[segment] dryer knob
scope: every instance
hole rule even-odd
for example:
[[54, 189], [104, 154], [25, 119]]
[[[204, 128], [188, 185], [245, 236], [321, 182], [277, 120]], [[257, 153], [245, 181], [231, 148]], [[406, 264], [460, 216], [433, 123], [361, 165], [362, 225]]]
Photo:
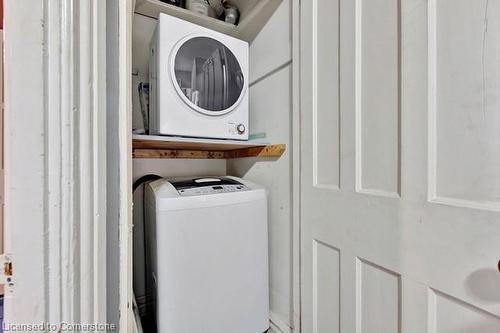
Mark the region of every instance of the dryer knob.
[[241, 124], [237, 125], [237, 130], [239, 134], [243, 134], [244, 133], [246, 129], [244, 124]]

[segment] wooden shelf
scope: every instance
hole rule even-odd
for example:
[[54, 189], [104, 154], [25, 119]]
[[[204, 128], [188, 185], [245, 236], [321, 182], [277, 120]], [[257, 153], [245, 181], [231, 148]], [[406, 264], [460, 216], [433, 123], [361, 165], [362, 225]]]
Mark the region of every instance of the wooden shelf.
[[132, 158], [158, 159], [170, 159], [174, 158], [191, 159], [228, 159], [248, 157], [277, 158], [281, 156], [286, 149], [286, 144], [270, 144], [260, 141], [246, 141], [205, 139], [174, 137], [140, 135], [133, 135]]
[[163, 13], [174, 16], [179, 18], [231, 36], [245, 40], [249, 42], [252, 41], [278, 7], [282, 0], [235, 0], [231, 1], [240, 9], [241, 16], [238, 25], [235, 25], [182, 8], [178, 7], [156, 0], [136, 0], [135, 11], [136, 13], [154, 18], [158, 17], [159, 13]]

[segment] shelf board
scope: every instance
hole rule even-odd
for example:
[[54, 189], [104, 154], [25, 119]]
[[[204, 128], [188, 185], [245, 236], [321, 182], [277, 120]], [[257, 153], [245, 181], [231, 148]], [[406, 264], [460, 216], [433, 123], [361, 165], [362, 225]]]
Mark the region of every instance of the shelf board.
[[156, 0], [136, 0], [135, 11], [136, 13], [157, 19], [160, 12], [164, 13], [231, 36], [245, 40], [249, 42], [252, 41], [274, 12], [283, 0], [253, 0], [253, 6], [249, 6], [248, 0], [240, 1], [232, 1], [237, 7], [243, 9], [238, 26], [210, 17], [206, 16], [184, 8], [178, 7]]
[[132, 154], [133, 158], [162, 159], [182, 158], [183, 159], [228, 159], [248, 157], [276, 158], [281, 156], [286, 149], [286, 145], [282, 144], [270, 144], [260, 141], [245, 141], [189, 138], [141, 135], [133, 135]]

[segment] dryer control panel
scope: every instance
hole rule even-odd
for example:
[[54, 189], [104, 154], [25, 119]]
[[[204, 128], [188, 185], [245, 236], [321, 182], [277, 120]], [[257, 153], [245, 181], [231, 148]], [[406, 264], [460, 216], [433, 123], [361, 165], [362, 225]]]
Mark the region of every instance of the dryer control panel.
[[249, 190], [249, 188], [243, 184], [235, 180], [229, 178], [223, 177], [212, 177], [208, 178], [199, 178], [188, 180], [176, 181], [170, 182], [181, 196], [188, 196], [205, 195], [221, 193], [227, 193], [245, 191]]

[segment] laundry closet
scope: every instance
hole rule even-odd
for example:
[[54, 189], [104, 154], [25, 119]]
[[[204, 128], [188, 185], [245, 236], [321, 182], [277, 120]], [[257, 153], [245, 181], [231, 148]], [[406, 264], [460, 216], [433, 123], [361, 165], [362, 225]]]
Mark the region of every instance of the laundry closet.
[[[155, 0], [136, 0], [132, 23], [131, 95], [132, 99], [131, 119], [132, 173], [131, 184], [146, 175], [156, 175], [168, 179], [234, 176], [265, 187], [267, 195], [269, 306], [270, 325], [273, 332], [289, 332], [293, 322], [292, 306], [293, 300], [292, 261], [293, 186], [292, 93], [292, 1], [262, 0], [229, 2], [238, 8], [240, 16], [237, 25]], [[150, 279], [145, 258], [149, 255], [145, 245], [143, 195], [147, 189], [141, 185], [133, 192], [133, 291], [135, 298], [135, 315], [143, 318], [143, 324], [150, 319], [154, 296], [145, 280]], [[194, 71], [199, 70], [214, 52], [223, 52], [212, 63], [212, 71], [217, 73], [217, 59], [221, 59], [231, 77], [236, 81], [226, 86], [242, 90], [236, 91], [222, 87], [220, 92], [194, 88]], [[168, 48], [158, 59], [154, 57], [155, 32], [170, 40]], [[170, 108], [164, 128], [150, 125], [162, 123], [159, 113], [165, 108]], [[185, 111], [185, 106], [194, 106], [198, 111], [174, 115], [175, 108]], [[194, 35], [213, 36], [213, 40], [187, 37]], [[211, 122], [202, 119], [215, 116], [223, 121]], [[238, 108], [248, 104], [248, 117]], [[161, 69], [171, 65], [173, 69], [160, 74]], [[224, 46], [214, 45], [213, 41], [221, 41]], [[237, 222], [239, 214], [231, 212]], [[210, 92], [215, 98], [206, 97]], [[155, 71], [150, 66], [159, 66]], [[248, 52], [244, 47], [248, 42]], [[142, 327], [146, 331], [151, 327]]]

